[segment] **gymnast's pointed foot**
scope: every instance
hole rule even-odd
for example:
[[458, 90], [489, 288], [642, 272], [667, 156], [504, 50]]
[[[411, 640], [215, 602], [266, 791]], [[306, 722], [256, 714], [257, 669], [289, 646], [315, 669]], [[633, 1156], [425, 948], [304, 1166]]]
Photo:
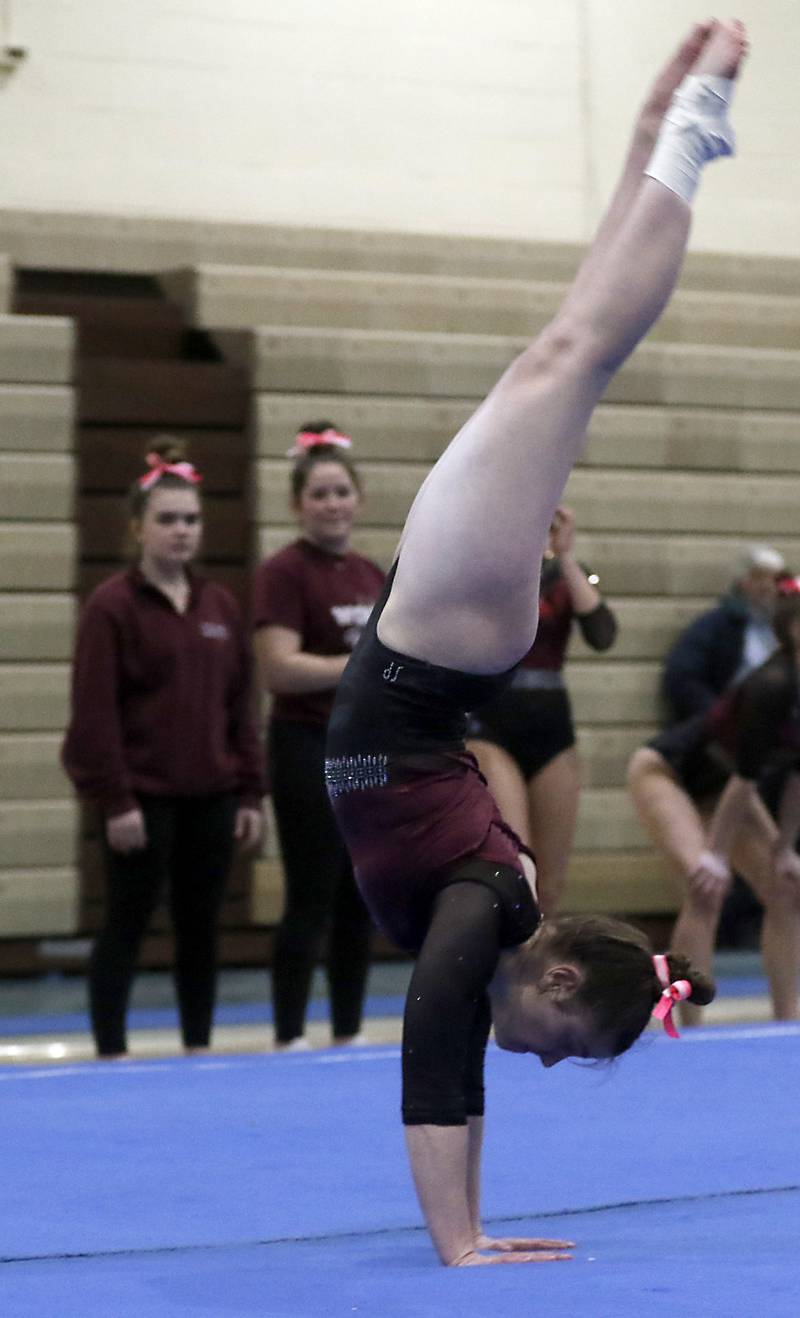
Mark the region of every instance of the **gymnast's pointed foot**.
[[694, 76], [715, 75], [734, 80], [749, 49], [746, 30], [743, 23], [735, 19], [724, 22], [715, 22], [690, 71]]
[[745, 28], [737, 19], [724, 23], [715, 23], [690, 69], [674, 93], [661, 125], [655, 147], [645, 172], [681, 197], [688, 205], [692, 203], [703, 166], [717, 157], [735, 154], [735, 135], [728, 116], [735, 80], [748, 49]]

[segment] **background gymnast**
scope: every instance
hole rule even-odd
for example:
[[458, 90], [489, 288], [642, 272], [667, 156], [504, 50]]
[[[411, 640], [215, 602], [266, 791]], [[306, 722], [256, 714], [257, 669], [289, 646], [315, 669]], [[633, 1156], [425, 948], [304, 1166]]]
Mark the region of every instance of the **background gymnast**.
[[[800, 858], [795, 849], [800, 831], [800, 694], [800, 595], [791, 592], [779, 601], [772, 621], [779, 646], [775, 654], [722, 696], [710, 709], [667, 729], [634, 753], [629, 768], [629, 784], [638, 813], [652, 840], [679, 876], [684, 896], [673, 936], [673, 945], [704, 969], [710, 969], [723, 902], [731, 884], [733, 870], [742, 875], [764, 906], [762, 949], [775, 1019], [795, 1019], [798, 1014], [798, 974], [800, 970]], [[766, 772], [778, 773], [782, 785], [774, 821], [759, 795], [758, 786]], [[716, 793], [696, 802], [695, 783], [719, 783]], [[687, 1002], [681, 1009], [686, 1024], [698, 1023], [697, 1009]]]
[[563, 674], [573, 620], [577, 620], [584, 641], [598, 652], [612, 647], [617, 631], [616, 619], [582, 565], [574, 555], [575, 519], [572, 510], [562, 505], [555, 512], [540, 580], [538, 630], [531, 650], [524, 656], [508, 687], [469, 719], [467, 747], [475, 756], [503, 818], [523, 842], [535, 851], [538, 904], [543, 917], [556, 914], [562, 899], [577, 820], [580, 790], [580, 768], [570, 701]]
[[539, 569], [550, 526], [570, 470], [582, 450], [588, 419], [611, 378], [664, 308], [679, 274], [690, 225], [690, 203], [704, 162], [733, 150], [726, 105], [747, 44], [741, 23], [697, 25], [659, 77], [637, 121], [623, 175], [596, 238], [555, 320], [512, 365], [435, 465], [413, 503], [388, 582], [341, 681], [329, 727], [327, 783], [364, 897], [376, 920], [401, 946], [419, 952], [406, 1001], [403, 1047], [403, 1117], [416, 1189], [436, 1249], [446, 1265], [559, 1259], [564, 1242], [491, 1240], [482, 1231], [478, 1207], [483, 1103], [483, 1052], [491, 1023], [500, 1047], [538, 1055], [546, 1067], [572, 1056], [606, 1059], [627, 1049], [645, 1027], [663, 989], [667, 1002], [689, 992], [700, 1003], [713, 997], [713, 986], [678, 956], [654, 962], [644, 937], [628, 926], [590, 916], [539, 922], [533, 861], [505, 823], [464, 745], [466, 714], [501, 689], [535, 637]]

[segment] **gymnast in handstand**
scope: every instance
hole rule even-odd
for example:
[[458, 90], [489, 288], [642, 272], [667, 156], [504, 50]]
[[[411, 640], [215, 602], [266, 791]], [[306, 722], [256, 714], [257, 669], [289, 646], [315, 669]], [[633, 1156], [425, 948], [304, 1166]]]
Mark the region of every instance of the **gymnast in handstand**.
[[569, 473], [582, 450], [589, 417], [612, 377], [659, 316], [678, 279], [689, 231], [692, 198], [704, 163], [733, 151], [727, 104], [747, 45], [742, 24], [711, 22], [694, 27], [658, 78], [637, 120], [623, 175], [591, 248], [553, 322], [514, 362], [444, 453], [416, 495], [387, 584], [340, 683], [329, 730], [326, 767], [328, 789], [367, 904], [383, 930], [417, 957], [406, 1003], [403, 1045], [403, 1118], [418, 1197], [439, 1257], [448, 1266], [562, 1259], [570, 1242], [490, 1239], [482, 1231], [478, 1207], [483, 1116], [483, 1059], [490, 1026], [500, 1048], [537, 1055], [547, 1068], [569, 1057], [612, 1058], [632, 1046], [654, 1012], [666, 1017], [674, 998], [710, 1002], [714, 985], [679, 955], [653, 956], [646, 939], [629, 925], [596, 917], [539, 918], [534, 860], [503, 821], [464, 743], [466, 716], [501, 689], [535, 637], [539, 570], [549, 530]]

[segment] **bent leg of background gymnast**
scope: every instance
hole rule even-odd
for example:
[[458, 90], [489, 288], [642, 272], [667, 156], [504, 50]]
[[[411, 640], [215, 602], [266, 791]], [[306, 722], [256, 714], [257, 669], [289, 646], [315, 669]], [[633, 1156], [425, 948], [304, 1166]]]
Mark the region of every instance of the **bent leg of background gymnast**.
[[[681, 197], [656, 179], [639, 174], [641, 150], [633, 149], [622, 182], [592, 250], [554, 321], [512, 366], [442, 456], [420, 491], [407, 521], [395, 583], [379, 625], [379, 638], [392, 648], [444, 666], [475, 672], [497, 672], [509, 667], [528, 649], [535, 633], [539, 567], [549, 525], [571, 469], [582, 449], [589, 417], [614, 373], [656, 320], [676, 284], [687, 242], [691, 210]], [[693, 70], [733, 76], [744, 51], [744, 37], [735, 25], [715, 26]], [[663, 91], [671, 77], [677, 84], [687, 67], [676, 57], [658, 81]], [[645, 140], [644, 119], [653, 114], [652, 106], [639, 118], [635, 142]], [[639, 186], [631, 187], [631, 168], [636, 170]]]

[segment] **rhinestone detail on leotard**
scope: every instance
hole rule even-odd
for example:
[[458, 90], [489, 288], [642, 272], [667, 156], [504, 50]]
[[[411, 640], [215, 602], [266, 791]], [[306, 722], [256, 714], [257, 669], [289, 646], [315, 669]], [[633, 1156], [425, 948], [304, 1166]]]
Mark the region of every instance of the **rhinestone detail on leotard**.
[[357, 754], [326, 759], [325, 764], [325, 777], [329, 797], [333, 799], [346, 793], [384, 786], [388, 785], [388, 754], [373, 754], [365, 755]]

